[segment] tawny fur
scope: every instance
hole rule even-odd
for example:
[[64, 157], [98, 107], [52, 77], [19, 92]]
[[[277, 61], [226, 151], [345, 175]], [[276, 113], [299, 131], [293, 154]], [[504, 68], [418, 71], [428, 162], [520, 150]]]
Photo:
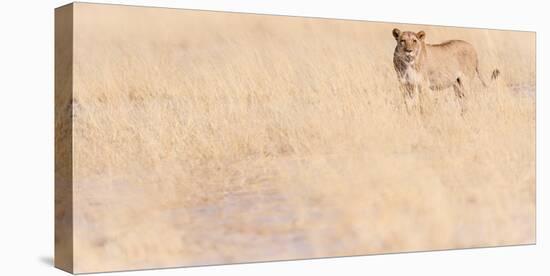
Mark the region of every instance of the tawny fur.
[[[477, 77], [483, 86], [487, 86], [486, 82], [479, 73], [478, 64], [478, 57], [475, 49], [470, 43], [460, 40], [452, 40], [437, 44], [427, 44], [425, 41], [426, 34], [422, 31], [416, 33], [408, 31], [402, 32], [395, 28], [392, 33], [397, 43], [395, 48], [393, 62], [399, 80], [407, 96], [413, 97], [427, 88], [434, 90], [440, 90], [453, 87], [456, 94], [459, 98], [463, 98], [465, 85], [470, 83]], [[492, 73], [492, 79], [495, 79], [500, 72], [496, 69]]]

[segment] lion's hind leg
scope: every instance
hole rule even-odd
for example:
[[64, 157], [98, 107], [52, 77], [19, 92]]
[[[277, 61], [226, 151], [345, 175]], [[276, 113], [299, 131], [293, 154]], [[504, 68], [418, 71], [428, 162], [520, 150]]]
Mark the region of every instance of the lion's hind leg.
[[460, 106], [461, 114], [462, 116], [465, 112], [465, 86], [466, 88], [465, 82], [463, 77], [459, 77], [453, 85], [453, 89], [455, 93], [456, 98], [459, 105]]
[[460, 99], [463, 99], [465, 95], [464, 93], [465, 87], [464, 82], [464, 78], [460, 77], [458, 78], [457, 78], [455, 83], [453, 84], [453, 88], [455, 92], [456, 97]]

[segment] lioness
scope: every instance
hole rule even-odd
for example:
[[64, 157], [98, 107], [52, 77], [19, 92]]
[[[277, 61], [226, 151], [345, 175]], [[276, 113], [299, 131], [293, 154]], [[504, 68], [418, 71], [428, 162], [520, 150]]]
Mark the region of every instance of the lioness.
[[[457, 97], [463, 98], [465, 85], [469, 84], [476, 76], [484, 87], [488, 85], [481, 76], [478, 67], [478, 60], [476, 51], [470, 43], [460, 40], [451, 40], [438, 44], [429, 44], [425, 43], [425, 39], [426, 35], [424, 31], [415, 32], [405, 31], [403, 32], [396, 28], [391, 32], [397, 43], [395, 48], [393, 62], [398, 78], [405, 93], [405, 97], [413, 98], [418, 97], [420, 101], [424, 89], [428, 88], [432, 90], [440, 90], [452, 87]], [[492, 73], [492, 79], [496, 79], [500, 73], [496, 68]]]

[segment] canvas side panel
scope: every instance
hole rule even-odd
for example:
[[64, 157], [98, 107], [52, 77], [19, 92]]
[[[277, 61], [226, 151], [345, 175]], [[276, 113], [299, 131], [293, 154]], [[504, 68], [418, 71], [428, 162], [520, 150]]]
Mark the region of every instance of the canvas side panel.
[[55, 256], [54, 261], [55, 267], [73, 273], [73, 182], [72, 117], [73, 61], [73, 4], [55, 9]]

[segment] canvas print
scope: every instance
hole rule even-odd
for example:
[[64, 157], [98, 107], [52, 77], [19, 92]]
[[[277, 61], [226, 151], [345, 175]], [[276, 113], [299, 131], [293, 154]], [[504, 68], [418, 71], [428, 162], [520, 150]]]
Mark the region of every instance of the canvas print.
[[55, 31], [55, 103], [56, 207], [55, 266], [72, 273], [82, 273], [221, 264], [530, 244], [535, 243], [535, 112], [536, 65], [534, 32], [205, 11], [81, 3], [56, 8]]

